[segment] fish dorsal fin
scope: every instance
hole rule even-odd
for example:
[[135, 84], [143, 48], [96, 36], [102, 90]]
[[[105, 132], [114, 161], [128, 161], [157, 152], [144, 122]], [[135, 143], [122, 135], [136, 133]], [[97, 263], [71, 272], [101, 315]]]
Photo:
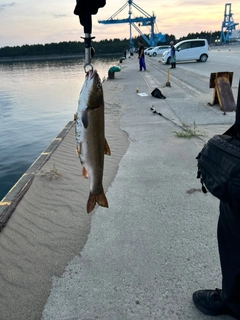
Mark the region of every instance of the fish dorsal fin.
[[107, 155], [111, 155], [111, 153], [110, 148], [106, 139], [105, 137], [104, 153]]
[[88, 108], [87, 108], [83, 110], [82, 114], [82, 118], [81, 118], [83, 125], [85, 129], [88, 127]]

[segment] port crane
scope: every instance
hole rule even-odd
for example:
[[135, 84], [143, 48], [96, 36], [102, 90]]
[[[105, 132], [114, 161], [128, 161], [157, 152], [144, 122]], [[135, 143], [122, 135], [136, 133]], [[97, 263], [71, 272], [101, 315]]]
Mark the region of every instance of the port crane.
[[226, 3], [225, 6], [224, 16], [224, 20], [222, 23], [221, 33], [220, 40], [221, 43], [228, 43], [233, 33], [233, 30], [236, 30], [236, 26], [240, 23], [234, 23], [232, 11], [231, 13], [231, 3]]
[[[125, 4], [112, 15], [109, 19], [105, 20], [98, 20], [99, 23], [106, 24], [114, 24], [129, 23], [130, 31], [130, 38], [129, 42], [130, 46], [130, 50], [134, 47], [132, 37], [132, 27], [140, 34], [150, 47], [151, 46], [156, 46], [158, 42], [166, 42], [166, 36], [159, 32], [157, 33], [154, 32], [154, 26], [156, 26], [156, 16], [153, 14], [152, 16], [150, 15], [131, 0], [128, 0]], [[115, 19], [115, 17], [127, 7], [129, 5], [128, 18], [122, 19]], [[149, 38], [138, 28], [141, 26], [150, 26], [151, 31], [150, 32]], [[141, 17], [132, 17], [132, 7], [133, 7], [139, 11], [142, 15]], [[135, 24], [137, 23], [138, 25]]]

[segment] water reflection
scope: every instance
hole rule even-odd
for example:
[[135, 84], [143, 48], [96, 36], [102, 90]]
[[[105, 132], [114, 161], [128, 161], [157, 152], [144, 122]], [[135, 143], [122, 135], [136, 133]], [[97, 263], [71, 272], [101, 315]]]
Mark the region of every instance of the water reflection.
[[11, 109], [12, 103], [11, 99], [10, 94], [4, 91], [0, 91], [0, 113], [1, 117], [10, 117], [11, 115]]

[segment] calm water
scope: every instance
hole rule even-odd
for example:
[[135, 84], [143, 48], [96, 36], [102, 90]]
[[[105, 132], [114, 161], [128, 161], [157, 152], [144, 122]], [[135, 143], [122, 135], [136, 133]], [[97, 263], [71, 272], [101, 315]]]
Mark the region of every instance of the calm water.
[[[79, 93], [84, 80], [83, 60], [77, 59], [70, 59], [68, 60], [6, 63], [0, 64], [0, 200], [4, 197], [9, 190], [40, 154], [44, 150], [67, 123], [72, 120], [77, 108]], [[109, 68], [117, 63], [117, 58], [109, 59], [96, 59], [92, 62], [102, 78], [107, 75]]]

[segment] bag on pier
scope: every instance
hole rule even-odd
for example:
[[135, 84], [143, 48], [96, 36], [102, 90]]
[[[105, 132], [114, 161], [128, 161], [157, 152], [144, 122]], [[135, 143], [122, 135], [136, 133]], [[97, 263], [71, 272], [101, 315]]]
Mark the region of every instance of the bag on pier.
[[197, 157], [198, 165], [198, 169], [197, 178], [199, 178], [202, 184], [202, 191], [207, 194], [207, 190], [216, 197], [221, 200], [226, 200], [230, 198], [232, 187], [236, 186], [240, 186], [240, 139], [226, 135], [216, 135], [208, 141], [203, 148]]
[[160, 99], [165, 99], [166, 98], [158, 88], [155, 88], [151, 93], [152, 96]]

